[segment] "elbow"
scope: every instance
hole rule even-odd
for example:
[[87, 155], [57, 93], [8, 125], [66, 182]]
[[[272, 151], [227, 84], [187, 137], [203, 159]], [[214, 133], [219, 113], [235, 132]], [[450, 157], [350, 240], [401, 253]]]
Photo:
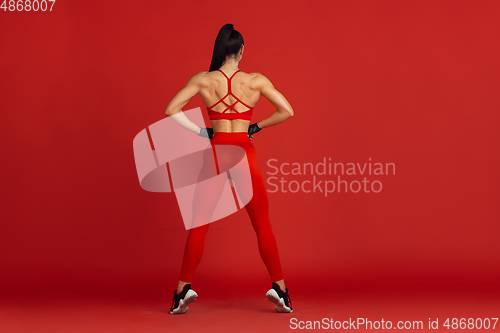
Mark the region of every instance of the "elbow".
[[182, 112], [182, 110], [175, 109], [169, 108], [168, 107], [165, 111], [165, 114], [170, 117], [171, 116], [178, 114]]
[[173, 110], [167, 108], [165, 111], [165, 113], [167, 116], [171, 116], [175, 113], [171, 111]]
[[285, 117], [287, 117], [284, 119], [290, 118], [294, 116], [294, 112], [293, 109], [289, 108], [283, 108], [275, 110], [280, 113]]

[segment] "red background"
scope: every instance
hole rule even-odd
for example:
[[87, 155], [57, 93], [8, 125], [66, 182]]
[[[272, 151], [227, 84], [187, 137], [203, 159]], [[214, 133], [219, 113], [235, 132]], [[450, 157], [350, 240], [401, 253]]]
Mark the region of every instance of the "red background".
[[[330, 290], [362, 287], [492, 289], [500, 279], [499, 206], [499, 140], [500, 34], [498, 1], [435, 1], [213, 2], [121, 2], [57, 1], [52, 12], [0, 12], [2, 142], [2, 211], [0, 240], [1, 292], [82, 292], [171, 293], [177, 283], [186, 235], [174, 193], [148, 193], [139, 186], [131, 143], [138, 131], [163, 118], [166, 105], [194, 73], [208, 70], [215, 38], [221, 25], [232, 22], [245, 39], [245, 52], [239, 67], [246, 72], [260, 72], [269, 77], [294, 107], [295, 116], [284, 123], [261, 131], [253, 140], [265, 178], [269, 159], [292, 163], [318, 163], [331, 156], [331, 162], [354, 163], [396, 163], [396, 175], [370, 177], [383, 181], [381, 193], [336, 193], [326, 197], [320, 193], [269, 193], [271, 219], [279, 247], [286, 284], [296, 291], [320, 284]], [[192, 285], [268, 288], [270, 283], [247, 215], [244, 210], [211, 225], [204, 254]], [[275, 110], [263, 97], [254, 111], [254, 122], [268, 116]], [[198, 95], [183, 110], [204, 106]], [[312, 178], [287, 176], [288, 181]]]

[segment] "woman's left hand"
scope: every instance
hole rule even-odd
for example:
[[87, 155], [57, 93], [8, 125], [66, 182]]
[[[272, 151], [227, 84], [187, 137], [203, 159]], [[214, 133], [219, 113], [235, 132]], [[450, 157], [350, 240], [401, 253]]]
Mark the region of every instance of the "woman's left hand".
[[200, 128], [200, 132], [196, 135], [210, 139], [212, 139], [213, 135], [214, 135], [213, 130], [212, 128]]

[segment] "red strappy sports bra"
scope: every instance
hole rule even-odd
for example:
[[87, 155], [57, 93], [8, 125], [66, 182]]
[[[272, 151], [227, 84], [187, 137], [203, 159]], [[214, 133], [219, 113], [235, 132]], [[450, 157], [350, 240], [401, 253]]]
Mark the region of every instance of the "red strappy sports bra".
[[[241, 70], [237, 70], [229, 79], [224, 72], [218, 69], [228, 80], [228, 92], [223, 98], [213, 105], [207, 108], [208, 114], [210, 120], [229, 119], [236, 119], [251, 120], [252, 114], [254, 108], [247, 105], [231, 93], [231, 80], [237, 72]], [[225, 110], [221, 112], [214, 111], [212, 108], [221, 102], [227, 106]], [[238, 102], [250, 109], [246, 111], [238, 111], [233, 108]], [[224, 100], [228, 95], [232, 95], [237, 101], [231, 105], [227, 104]], [[235, 110], [235, 113], [225, 113], [230, 109]]]

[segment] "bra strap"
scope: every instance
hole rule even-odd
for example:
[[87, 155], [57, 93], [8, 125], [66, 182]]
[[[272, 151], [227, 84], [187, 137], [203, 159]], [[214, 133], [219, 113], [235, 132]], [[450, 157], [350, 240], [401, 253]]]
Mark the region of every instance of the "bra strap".
[[231, 80], [237, 72], [241, 71], [241, 69], [237, 70], [231, 77], [232, 78], [228, 78], [227, 76], [222, 70], [218, 69], [218, 71], [219, 71], [225, 76], [228, 81], [228, 93], [223, 99], [228, 95], [231, 94], [232, 96], [231, 87]]
[[220, 71], [226, 78], [226, 79], [230, 80], [227, 76], [222, 70], [218, 69], [218, 71]]
[[234, 73], [233, 74], [231, 77], [231, 78], [228, 79], [231, 80], [237, 72], [241, 71], [242, 70], [238, 70]]
[[218, 69], [218, 71], [219, 71], [229, 80], [231, 80], [237, 72], [241, 71], [241, 69], [238, 70], [234, 73], [233, 74], [229, 79], [227, 76], [222, 70]]

